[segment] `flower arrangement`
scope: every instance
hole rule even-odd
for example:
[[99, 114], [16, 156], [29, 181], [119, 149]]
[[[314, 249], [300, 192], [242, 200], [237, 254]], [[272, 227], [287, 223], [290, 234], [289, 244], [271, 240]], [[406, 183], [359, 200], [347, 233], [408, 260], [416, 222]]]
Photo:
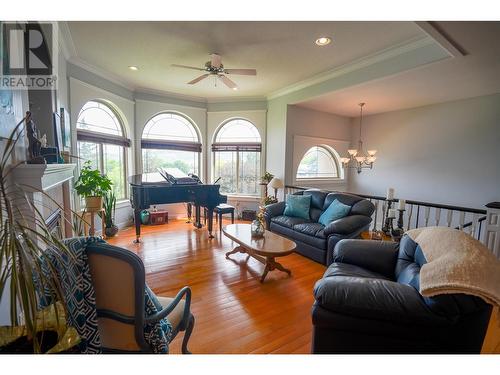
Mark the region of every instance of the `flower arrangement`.
[[277, 203], [278, 201], [278, 199], [276, 197], [272, 196], [266, 196], [263, 200], [262, 202], [264, 206], [271, 205], [269, 204]]

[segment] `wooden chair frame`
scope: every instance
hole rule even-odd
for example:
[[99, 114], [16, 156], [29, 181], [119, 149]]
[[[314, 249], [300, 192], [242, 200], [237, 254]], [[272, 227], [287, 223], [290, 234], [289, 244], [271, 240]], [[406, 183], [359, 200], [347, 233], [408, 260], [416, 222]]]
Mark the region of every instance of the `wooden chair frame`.
[[149, 324], [157, 322], [169, 315], [185, 296], [185, 305], [183, 317], [173, 333], [172, 338], [175, 338], [180, 331], [186, 331], [182, 343], [182, 354], [191, 354], [187, 347], [195, 322], [194, 316], [190, 313], [191, 295], [191, 289], [187, 286], [182, 288], [177, 294], [170, 304], [154, 315], [148, 317], [144, 317], [145, 282], [145, 269], [142, 260], [135, 254], [127, 250], [107, 244], [97, 243], [88, 246], [87, 251], [90, 254], [94, 253], [103, 256], [108, 256], [113, 258], [117, 258], [129, 264], [134, 271], [134, 292], [135, 316], [127, 316], [117, 312], [105, 309], [97, 309], [97, 317], [111, 319], [126, 324], [133, 325], [135, 332], [135, 339], [140, 351], [128, 351], [102, 347], [104, 353], [152, 353], [151, 348], [144, 338], [144, 324]]

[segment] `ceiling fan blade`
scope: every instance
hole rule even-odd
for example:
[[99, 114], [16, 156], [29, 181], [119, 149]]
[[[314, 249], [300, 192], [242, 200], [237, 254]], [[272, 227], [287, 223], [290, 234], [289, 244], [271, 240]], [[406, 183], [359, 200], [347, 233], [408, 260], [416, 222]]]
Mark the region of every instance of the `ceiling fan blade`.
[[256, 69], [224, 69], [224, 72], [228, 74], [247, 75], [251, 75], [255, 76], [257, 74]]
[[176, 64], [173, 64], [170, 66], [183, 68], [196, 70], [200, 71], [204, 71], [207, 69], [194, 67], [189, 66]]
[[211, 66], [216, 68], [220, 68], [221, 64], [221, 56], [217, 54], [211, 54]]
[[208, 77], [210, 75], [208, 74], [204, 74], [196, 78], [189, 82], [187, 83], [190, 84], [194, 84]]
[[236, 89], [238, 87], [237, 84], [225, 76], [223, 75], [218, 75], [218, 76], [226, 86], [232, 89]]

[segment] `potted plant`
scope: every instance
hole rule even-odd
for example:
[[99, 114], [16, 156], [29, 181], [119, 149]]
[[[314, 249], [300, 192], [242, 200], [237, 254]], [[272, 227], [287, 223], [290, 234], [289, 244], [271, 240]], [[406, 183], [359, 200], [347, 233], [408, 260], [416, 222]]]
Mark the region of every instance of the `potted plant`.
[[116, 197], [113, 191], [109, 191], [104, 195], [103, 200], [103, 204], [105, 219], [105, 233], [107, 237], [111, 237], [115, 236], [118, 231], [118, 227], [114, 223], [116, 204]]
[[[1, 145], [3, 150], [0, 156], [0, 299], [10, 310], [9, 324], [0, 328], [0, 353], [39, 353], [60, 351], [64, 344], [66, 350], [79, 340], [78, 335], [70, 332], [65, 319], [66, 305], [57, 274], [53, 269], [44, 269], [44, 252], [48, 247], [57, 248], [60, 255], [71, 256], [71, 253], [58, 237], [46, 227], [43, 214], [37, 210], [24, 192], [24, 188], [33, 188], [18, 184], [12, 177], [13, 171], [25, 161], [14, 164], [13, 160], [20, 143], [24, 141], [23, 135], [24, 129], [23, 124], [28, 116], [19, 122], [10, 135]], [[46, 308], [40, 307], [40, 300], [46, 287], [52, 289], [52, 303]], [[63, 208], [45, 192], [36, 190], [45, 198], [61, 208]], [[34, 220], [37, 224], [35, 228], [29, 224]], [[28, 214], [26, 208], [31, 208]]]
[[262, 176], [261, 177], [261, 184], [264, 185], [268, 185], [271, 180], [275, 176], [269, 172], [264, 172], [266, 173]]
[[85, 198], [86, 206], [87, 211], [99, 211], [102, 207], [102, 198], [107, 192], [111, 191], [112, 181], [107, 176], [102, 174], [99, 170], [92, 168], [90, 160], [84, 163], [84, 164], [80, 172], [80, 176], [75, 184], [75, 191], [81, 196]]

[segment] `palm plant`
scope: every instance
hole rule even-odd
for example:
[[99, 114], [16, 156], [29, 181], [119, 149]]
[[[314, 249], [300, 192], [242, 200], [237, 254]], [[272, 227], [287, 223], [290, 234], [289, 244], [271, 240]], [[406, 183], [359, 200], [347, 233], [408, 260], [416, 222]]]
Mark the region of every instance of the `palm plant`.
[[[10, 320], [12, 329], [21, 327], [33, 347], [33, 352], [40, 352], [42, 348], [44, 325], [44, 321], [36, 318], [40, 315], [39, 299], [41, 290], [48, 288], [52, 290], [55, 301], [65, 302], [55, 269], [42, 270], [44, 250], [51, 246], [59, 249], [60, 254], [72, 255], [60, 239], [47, 228], [42, 214], [23, 191], [23, 186], [19, 186], [12, 178], [12, 172], [22, 162], [14, 164], [12, 161], [16, 148], [20, 140], [24, 141], [23, 135], [24, 131], [24, 119], [16, 125], [6, 142], [0, 158], [0, 300], [6, 298], [10, 308]], [[49, 195], [40, 192], [49, 200], [61, 208]]]

